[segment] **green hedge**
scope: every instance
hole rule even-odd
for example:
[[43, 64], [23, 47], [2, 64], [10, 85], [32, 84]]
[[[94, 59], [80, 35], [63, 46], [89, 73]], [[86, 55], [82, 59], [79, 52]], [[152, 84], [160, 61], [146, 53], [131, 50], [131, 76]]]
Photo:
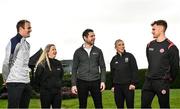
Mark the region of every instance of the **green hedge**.
[[63, 86], [70, 87], [71, 87], [71, 75], [69, 73], [65, 73], [63, 79]]
[[[140, 89], [142, 88], [144, 82], [146, 71], [147, 73], [147, 69], [139, 69], [138, 73], [139, 83], [137, 84], [137, 88]], [[63, 82], [64, 80], [63, 85], [66, 86], [70, 87], [71, 85], [71, 75], [67, 73], [64, 75], [64, 77]], [[180, 88], [180, 84], [179, 86], [180, 82], [180, 69], [179, 71], [175, 81], [174, 81], [172, 85], [171, 83], [171, 88], [175, 88], [173, 89], [177, 88]], [[111, 89], [111, 83], [112, 85], [110, 78], [110, 72], [107, 72], [106, 75], [106, 89]]]
[[[144, 78], [145, 74], [147, 71], [147, 69], [140, 69], [138, 72], [139, 82], [137, 86], [138, 89], [141, 89], [144, 82]], [[70, 87], [71, 87], [71, 75], [69, 73], [65, 73], [64, 75], [63, 82], [63, 86]], [[175, 88], [173, 89], [178, 88], [180, 88], [180, 69], [179, 71], [175, 81], [174, 81], [172, 85], [171, 83], [171, 88]], [[111, 87], [110, 87], [112, 83], [111, 84], [110, 76], [110, 72], [107, 72], [106, 75], [106, 89], [111, 89]], [[0, 89], [2, 87], [3, 81], [1, 73], [0, 76]]]
[[[138, 81], [137, 87], [138, 89], [142, 88], [144, 82], [144, 78], [145, 74], [147, 71], [147, 69], [140, 69], [138, 72], [138, 77], [139, 83]], [[111, 76], [110, 72], [107, 72], [106, 75], [106, 89], [111, 89], [112, 80], [111, 82], [110, 78], [110, 74]]]
[[179, 68], [178, 74], [174, 82], [171, 84], [171, 88], [177, 89], [180, 88], [180, 70]]
[[[139, 81], [137, 85], [137, 88], [140, 89], [142, 88], [144, 82], [146, 71], [147, 73], [147, 69], [139, 69], [138, 74]], [[179, 69], [178, 74], [175, 80], [171, 85], [172, 90], [173, 89], [177, 89], [180, 88], [180, 71]], [[110, 72], [107, 72], [106, 77], [106, 88], [108, 89], [112, 88], [110, 87], [112, 83], [111, 82], [110, 77], [109, 79], [110, 75]]]

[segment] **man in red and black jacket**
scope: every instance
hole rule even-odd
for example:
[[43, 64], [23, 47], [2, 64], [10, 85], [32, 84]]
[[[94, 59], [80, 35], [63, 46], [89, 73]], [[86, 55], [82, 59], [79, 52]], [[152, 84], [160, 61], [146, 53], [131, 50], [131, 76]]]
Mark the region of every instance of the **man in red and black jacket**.
[[152, 28], [152, 33], [155, 40], [152, 41], [147, 45], [146, 52], [148, 63], [148, 70], [144, 84], [142, 89], [141, 106], [143, 108], [150, 108], [151, 106], [152, 101], [155, 95], [157, 95], [160, 107], [161, 108], [170, 108], [169, 97], [170, 90], [169, 92], [170, 84], [170, 82], [174, 81], [176, 76], [179, 69], [179, 51], [177, 47], [168, 39], [166, 38], [165, 33], [167, 26], [167, 25], [166, 21], [162, 20], [158, 20], [156, 21], [155, 21], [151, 24]]

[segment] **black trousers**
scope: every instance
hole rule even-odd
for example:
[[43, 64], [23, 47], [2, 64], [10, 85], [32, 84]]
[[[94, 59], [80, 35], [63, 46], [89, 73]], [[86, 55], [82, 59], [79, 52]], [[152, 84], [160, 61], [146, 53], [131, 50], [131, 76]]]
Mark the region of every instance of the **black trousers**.
[[92, 97], [94, 102], [95, 108], [103, 108], [102, 103], [102, 95], [100, 91], [100, 80], [94, 81], [86, 81], [78, 79], [77, 82], [78, 97], [79, 99], [79, 108], [86, 108], [87, 106], [87, 100], [89, 93], [89, 91]]
[[126, 101], [127, 108], [134, 108], [134, 90], [129, 90], [129, 84], [114, 84], [114, 97], [117, 108], [124, 108], [124, 101]]
[[59, 90], [55, 91], [50, 89], [51, 90], [40, 90], [40, 94], [41, 108], [47, 109], [48, 107], [50, 109], [51, 105], [52, 107], [52, 108], [56, 109], [60, 109], [61, 107], [62, 98], [61, 95], [61, 90]]
[[151, 106], [154, 96], [157, 95], [159, 104], [160, 106], [160, 108], [170, 108], [169, 97], [169, 91], [170, 85], [168, 81], [167, 80], [157, 79], [159, 80], [154, 80], [146, 78], [146, 79], [143, 86], [142, 90], [141, 103], [141, 107], [144, 108], [151, 108]]
[[8, 97], [8, 108], [28, 108], [29, 106], [31, 96], [32, 92], [32, 88], [31, 88], [30, 84], [20, 83], [7, 83]]

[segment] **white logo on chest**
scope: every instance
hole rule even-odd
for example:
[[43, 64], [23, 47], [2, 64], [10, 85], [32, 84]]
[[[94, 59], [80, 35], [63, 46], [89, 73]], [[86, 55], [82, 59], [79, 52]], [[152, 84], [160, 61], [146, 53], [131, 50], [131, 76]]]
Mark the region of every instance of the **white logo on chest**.
[[125, 60], [126, 63], [130, 60], [126, 57]]
[[154, 51], [154, 48], [149, 48], [149, 51]]

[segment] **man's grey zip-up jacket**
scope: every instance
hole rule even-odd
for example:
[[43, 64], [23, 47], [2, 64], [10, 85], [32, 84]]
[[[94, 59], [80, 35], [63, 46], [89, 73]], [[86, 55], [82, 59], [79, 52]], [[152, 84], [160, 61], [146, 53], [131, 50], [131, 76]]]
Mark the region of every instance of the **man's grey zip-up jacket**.
[[101, 82], [105, 82], [105, 75], [106, 69], [103, 54], [101, 50], [95, 46], [92, 47], [89, 57], [88, 54], [83, 47], [82, 45], [81, 47], [76, 50], [73, 57], [73, 61], [72, 74], [72, 86], [76, 86], [76, 80], [79, 79], [87, 81], [90, 81], [101, 80]]
[[30, 46], [28, 42], [18, 33], [15, 37], [11, 38], [11, 39], [6, 48], [6, 53], [5, 58], [3, 63], [2, 72], [3, 78], [6, 83], [18, 82], [19, 83], [28, 83], [30, 82], [29, 73], [30, 70], [28, 66], [30, 50]]

